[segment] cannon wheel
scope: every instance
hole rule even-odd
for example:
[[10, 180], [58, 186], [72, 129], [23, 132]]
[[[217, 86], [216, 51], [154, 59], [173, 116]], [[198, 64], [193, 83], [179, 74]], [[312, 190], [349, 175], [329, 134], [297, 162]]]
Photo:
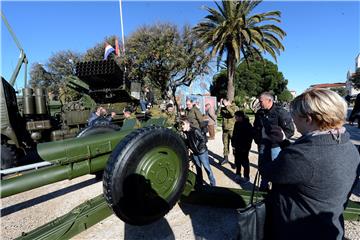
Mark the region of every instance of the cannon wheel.
[[106, 167], [104, 171], [103, 186], [105, 199], [118, 217], [127, 223], [135, 225], [143, 225], [148, 224], [163, 217], [176, 203], [184, 189], [188, 171], [188, 153], [183, 141], [178, 134], [169, 129], [155, 126], [138, 129], [123, 139], [116, 147], [110, 156]]

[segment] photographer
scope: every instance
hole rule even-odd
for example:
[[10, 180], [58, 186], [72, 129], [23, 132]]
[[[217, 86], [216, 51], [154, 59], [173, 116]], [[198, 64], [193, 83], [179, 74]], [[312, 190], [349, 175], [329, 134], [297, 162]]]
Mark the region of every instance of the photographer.
[[223, 147], [223, 153], [224, 157], [222, 161], [219, 163], [222, 165], [228, 163], [229, 147], [231, 140], [234, 126], [235, 122], [235, 113], [238, 109], [236, 105], [231, 101], [225, 98], [220, 100], [221, 107], [220, 112], [220, 113], [222, 117], [222, 127], [223, 135], [222, 133]]
[[188, 147], [191, 151], [193, 155], [192, 161], [194, 161], [196, 168], [196, 185], [198, 186], [203, 184], [202, 167], [203, 165], [208, 176], [211, 186], [215, 186], [216, 184], [215, 178], [210, 166], [209, 161], [208, 154], [208, 150], [206, 144], [206, 138], [199, 129], [191, 126], [189, 119], [183, 116], [180, 120], [181, 131], [185, 136], [185, 142]]
[[[269, 152], [271, 153], [270, 157], [273, 161], [281, 151], [281, 145], [289, 141], [285, 140], [293, 136], [295, 130], [293, 122], [289, 112], [283, 108], [274, 104], [274, 98], [272, 94], [268, 92], [265, 92], [260, 95], [259, 100], [261, 108], [257, 111], [255, 115], [254, 126], [254, 140], [257, 145], [258, 143], [259, 155], [259, 163], [268, 159], [265, 153]], [[270, 133], [275, 126], [278, 126], [280, 130], [284, 133], [284, 141], [279, 142], [274, 139], [268, 139], [265, 135]], [[267, 191], [269, 187], [268, 182], [264, 177], [262, 180], [260, 186], [261, 191]]]

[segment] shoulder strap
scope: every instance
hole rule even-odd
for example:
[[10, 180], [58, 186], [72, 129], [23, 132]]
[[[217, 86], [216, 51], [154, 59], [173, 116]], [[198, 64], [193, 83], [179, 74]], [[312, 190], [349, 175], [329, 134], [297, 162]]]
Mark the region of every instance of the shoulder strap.
[[[257, 171], [254, 182], [252, 191], [251, 195], [249, 204], [250, 202], [251, 206], [254, 202], [253, 200], [255, 192], [257, 186], [259, 186], [260, 179], [259, 175], [259, 171]], [[258, 190], [257, 191], [258, 193]]]

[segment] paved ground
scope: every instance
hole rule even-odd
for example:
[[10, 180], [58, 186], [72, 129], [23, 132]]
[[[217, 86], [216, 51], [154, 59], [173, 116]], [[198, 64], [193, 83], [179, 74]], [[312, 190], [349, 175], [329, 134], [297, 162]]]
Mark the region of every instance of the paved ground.
[[[73, 238], [74, 239], [182, 239], [233, 239], [236, 234], [236, 214], [235, 210], [185, 204], [177, 204], [164, 218], [152, 224], [141, 227], [132, 226], [124, 223], [113, 215]], [[102, 183], [95, 181], [93, 176], [84, 176], [76, 179], [64, 181], [6, 198], [1, 200], [1, 239], [12, 239], [18, 236], [23, 232], [27, 232], [66, 213], [79, 204], [102, 193]], [[221, 132], [217, 132], [215, 140], [209, 141], [210, 159], [217, 182], [219, 186], [239, 188], [251, 188], [252, 184], [238, 185], [234, 180], [234, 171], [229, 164], [220, 167], [217, 163], [219, 158], [222, 154]], [[350, 239], [360, 239], [360, 222], [346, 222], [346, 236]], [[250, 155], [251, 167], [251, 175], [252, 181], [256, 172], [257, 152], [254, 144]], [[353, 141], [360, 142], [360, 130], [355, 126], [346, 126], [352, 135]], [[358, 185], [352, 197], [359, 201], [360, 189]], [[230, 156], [230, 160], [232, 163], [234, 157]], [[207, 182], [206, 174], [204, 175]]]

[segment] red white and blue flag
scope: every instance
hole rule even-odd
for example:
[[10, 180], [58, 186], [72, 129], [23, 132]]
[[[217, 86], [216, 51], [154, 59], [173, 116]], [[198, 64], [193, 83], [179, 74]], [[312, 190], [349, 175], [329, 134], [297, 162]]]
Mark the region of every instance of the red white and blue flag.
[[115, 38], [115, 52], [116, 56], [120, 56], [119, 45], [118, 40], [119, 39]]
[[107, 60], [108, 56], [113, 52], [116, 50], [110, 45], [111, 44], [105, 43], [105, 47], [104, 60]]

